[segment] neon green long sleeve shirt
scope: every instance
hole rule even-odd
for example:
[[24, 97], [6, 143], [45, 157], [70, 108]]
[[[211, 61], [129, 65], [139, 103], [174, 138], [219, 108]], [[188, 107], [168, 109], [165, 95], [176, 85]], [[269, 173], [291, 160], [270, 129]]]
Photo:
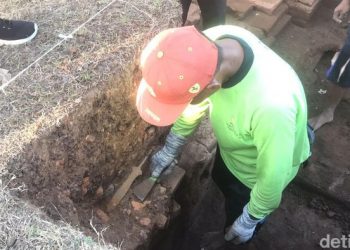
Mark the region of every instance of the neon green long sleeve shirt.
[[250, 47], [254, 54], [254, 59], [251, 67], [243, 79], [233, 87], [220, 89], [207, 99], [198, 105], [189, 105], [171, 128], [174, 133], [187, 137], [193, 133], [208, 110], [211, 124], [219, 145], [222, 158], [232, 174], [251, 190], [250, 200], [248, 206], [249, 213], [258, 219], [266, 216], [279, 206], [283, 190], [296, 175], [300, 165], [310, 156], [310, 148], [307, 133], [307, 106], [304, 92], [301, 82], [293, 69], [275, 53], [261, 42], [258, 38], [248, 31], [238, 27], [225, 25], [214, 27], [204, 32], [207, 37], [214, 41], [223, 36], [232, 35], [245, 41]]

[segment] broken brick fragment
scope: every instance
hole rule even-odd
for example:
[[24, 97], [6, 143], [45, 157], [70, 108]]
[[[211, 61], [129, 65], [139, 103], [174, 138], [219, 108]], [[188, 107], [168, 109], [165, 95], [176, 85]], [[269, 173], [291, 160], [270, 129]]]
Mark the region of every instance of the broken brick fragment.
[[265, 34], [269, 33], [274, 26], [287, 11], [288, 10], [288, 6], [287, 5], [283, 3], [276, 10], [273, 15], [270, 15], [260, 11], [254, 11], [246, 17], [244, 21], [249, 25], [255, 27], [259, 28], [265, 32]]
[[145, 226], [149, 226], [151, 223], [151, 219], [147, 217], [143, 218], [142, 217], [139, 221], [141, 225]]
[[108, 221], [111, 219], [109, 217], [105, 212], [98, 208], [97, 209], [96, 207], [95, 212], [97, 216], [101, 221], [101, 222], [105, 224], [109, 222]]
[[82, 195], [85, 195], [87, 193], [89, 185], [90, 185], [90, 180], [88, 176], [86, 177], [84, 177], [82, 183], [81, 187], [82, 193]]
[[304, 20], [310, 20], [313, 15], [315, 11], [319, 6], [321, 2], [321, 0], [318, 0], [314, 1], [312, 5], [310, 6], [306, 4], [301, 3], [300, 1], [292, 0], [286, 0], [287, 5], [288, 3], [289, 8], [289, 12], [294, 18], [298, 18]]
[[131, 200], [131, 204], [134, 210], [137, 211], [141, 210], [142, 209], [146, 206], [146, 204], [138, 202], [133, 200], [132, 202]]

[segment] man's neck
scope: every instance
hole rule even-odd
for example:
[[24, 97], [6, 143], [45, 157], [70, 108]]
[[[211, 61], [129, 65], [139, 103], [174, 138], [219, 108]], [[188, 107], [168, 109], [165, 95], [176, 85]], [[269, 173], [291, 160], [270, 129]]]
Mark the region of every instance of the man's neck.
[[230, 79], [240, 68], [243, 62], [244, 56], [244, 51], [241, 45], [236, 40], [232, 39], [223, 39], [216, 41], [217, 45], [221, 47], [222, 51], [222, 61], [219, 70], [219, 75], [220, 79], [223, 83]]

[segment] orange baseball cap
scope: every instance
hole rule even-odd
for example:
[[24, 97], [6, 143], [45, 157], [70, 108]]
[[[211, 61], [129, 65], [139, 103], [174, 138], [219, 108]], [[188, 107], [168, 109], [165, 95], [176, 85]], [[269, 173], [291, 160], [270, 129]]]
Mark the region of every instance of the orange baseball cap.
[[198, 31], [194, 26], [186, 26], [188, 27], [172, 28], [161, 32], [153, 38], [142, 52], [140, 64], [143, 77], [139, 86], [137, 94], [136, 106], [141, 117], [148, 123], [158, 126], [166, 126], [172, 124], [196, 95], [204, 89], [210, 82], [213, 78], [216, 70], [218, 58], [218, 50], [215, 44]]

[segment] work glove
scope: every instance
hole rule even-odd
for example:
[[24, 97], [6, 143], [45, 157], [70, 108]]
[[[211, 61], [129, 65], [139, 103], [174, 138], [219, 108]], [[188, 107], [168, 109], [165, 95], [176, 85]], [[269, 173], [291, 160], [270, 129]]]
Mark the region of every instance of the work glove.
[[236, 245], [245, 243], [246, 242], [252, 238], [257, 224], [265, 219], [252, 219], [248, 212], [247, 204], [243, 209], [243, 213], [237, 218], [233, 224], [229, 229], [225, 235], [225, 239], [226, 241], [230, 241]]
[[169, 166], [174, 165], [173, 162], [176, 162], [175, 159], [178, 155], [183, 145], [186, 143], [187, 139], [185, 137], [176, 134], [171, 131], [170, 132], [167, 137], [164, 145], [161, 150], [160, 150], [151, 157], [151, 162], [150, 169], [151, 167], [152, 177], [158, 178], [164, 170], [168, 168]]

